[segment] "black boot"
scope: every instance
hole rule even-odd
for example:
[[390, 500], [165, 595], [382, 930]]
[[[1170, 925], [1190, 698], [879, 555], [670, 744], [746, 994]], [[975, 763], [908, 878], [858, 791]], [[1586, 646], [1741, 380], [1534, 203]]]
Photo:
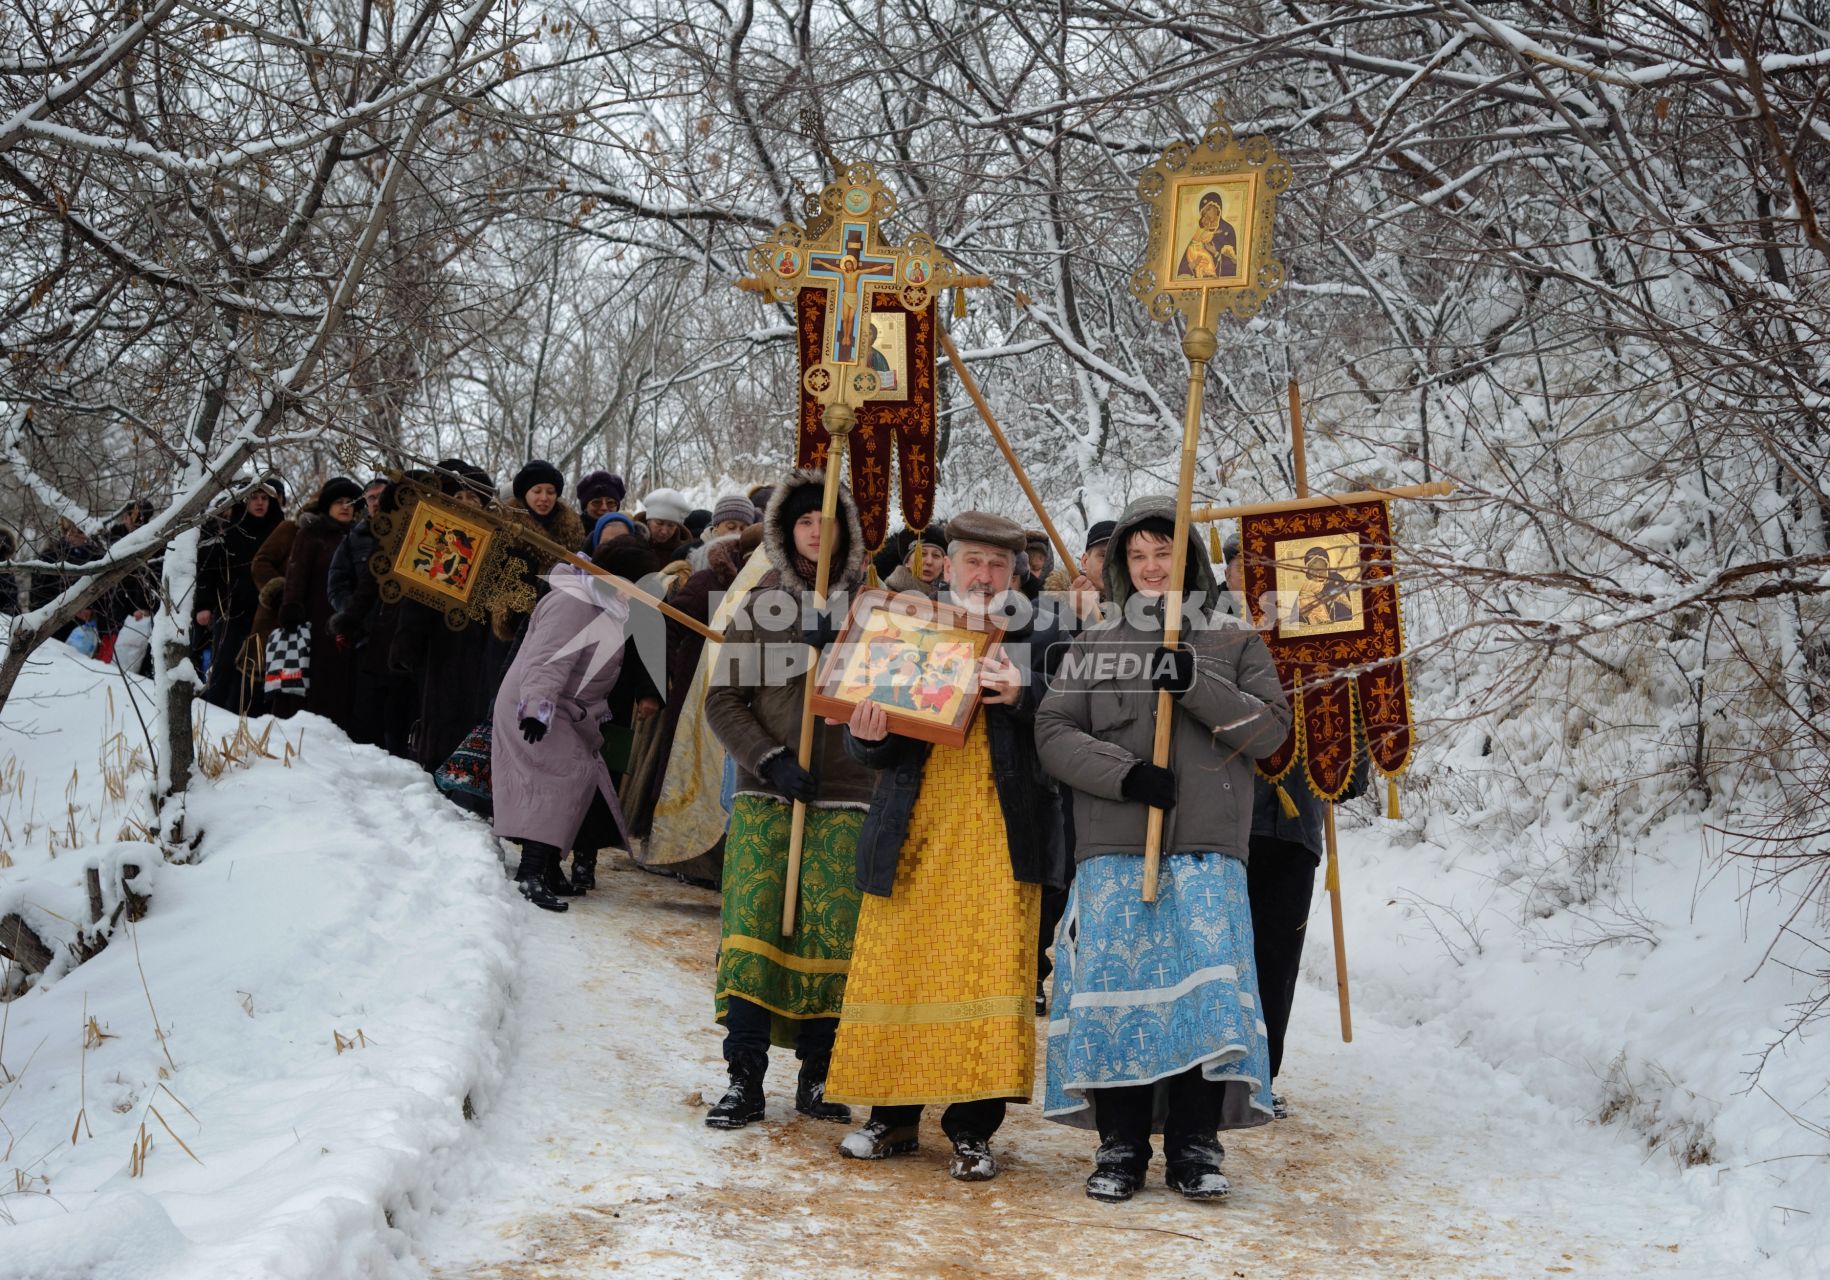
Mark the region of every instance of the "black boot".
[[726, 1092], [707, 1114], [705, 1122], [708, 1127], [727, 1130], [739, 1129], [764, 1117], [763, 1080], [767, 1065], [767, 1054], [739, 1052], [728, 1064], [730, 1084]]
[[574, 849], [572, 857], [571, 884], [581, 893], [595, 889], [597, 885], [595, 873], [598, 855], [597, 850], [583, 851]]
[[561, 856], [557, 853], [548, 861], [545, 882], [545, 886], [552, 895], [559, 898], [569, 898], [583, 896], [584, 890], [576, 887], [567, 877], [561, 866]]
[[825, 1096], [825, 1083], [830, 1061], [828, 1055], [803, 1059], [798, 1077], [795, 1106], [797, 1112], [819, 1120], [849, 1123], [851, 1119], [850, 1109], [845, 1105], [826, 1101]]
[[950, 1174], [954, 1179], [964, 1181], [988, 1181], [995, 1178], [999, 1168], [989, 1146], [989, 1139], [971, 1134], [960, 1134], [952, 1138], [954, 1152], [950, 1165]]
[[523, 845], [521, 857], [514, 878], [523, 896], [534, 905], [544, 910], [555, 912], [563, 912], [569, 909], [569, 904], [553, 895], [547, 887], [550, 867], [555, 859], [552, 854], [528, 845]]
[[1170, 1189], [1192, 1200], [1217, 1200], [1230, 1195], [1230, 1184], [1220, 1168], [1224, 1153], [1219, 1141], [1188, 1143], [1170, 1155], [1167, 1162], [1166, 1182]]
[[1095, 1155], [1096, 1168], [1085, 1184], [1087, 1197], [1103, 1202], [1118, 1203], [1129, 1200], [1142, 1187], [1144, 1170], [1147, 1166], [1149, 1155], [1147, 1151], [1140, 1153], [1134, 1145], [1121, 1139], [1112, 1139], [1102, 1143]]
[[847, 1158], [873, 1160], [913, 1153], [918, 1149], [918, 1128], [913, 1124], [894, 1126], [882, 1120], [873, 1119], [841, 1140], [839, 1151]]

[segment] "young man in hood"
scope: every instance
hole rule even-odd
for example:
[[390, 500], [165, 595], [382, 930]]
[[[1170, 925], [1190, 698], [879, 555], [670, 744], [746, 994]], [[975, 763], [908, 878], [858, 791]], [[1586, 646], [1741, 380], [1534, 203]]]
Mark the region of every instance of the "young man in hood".
[[[725, 1027], [724, 1052], [731, 1086], [705, 1117], [709, 1128], [737, 1129], [763, 1118], [763, 1083], [771, 1043], [794, 1047], [800, 1062], [795, 1109], [814, 1118], [848, 1123], [850, 1110], [825, 1100], [825, 1088], [858, 912], [856, 849], [872, 786], [870, 771], [846, 754], [843, 729], [816, 721], [809, 768], [800, 767], [798, 755], [809, 651], [802, 637], [802, 613], [812, 599], [821, 547], [824, 474], [797, 470], [775, 486], [762, 520], [764, 554], [771, 565], [733, 618], [710, 674], [704, 716], [736, 765], [736, 788], [725, 843], [722, 922], [714, 1014]], [[864, 559], [862, 528], [850, 494], [842, 490], [830, 559], [829, 596], [836, 607], [860, 581]], [[790, 937], [781, 932], [793, 801], [806, 803], [796, 928]]]
[[[936, 746], [889, 732], [883, 708], [872, 702], [859, 703], [846, 731], [853, 756], [879, 773], [858, 847], [858, 883], [864, 894], [828, 1089], [831, 1098], [872, 1107], [870, 1121], [840, 1144], [848, 1158], [877, 1159], [913, 1152], [923, 1105], [945, 1104], [942, 1127], [952, 1144], [951, 1176], [964, 1181], [986, 1181], [998, 1172], [989, 1144], [1011, 1101], [1029, 1101], [1034, 1081], [1034, 947], [1042, 885], [1060, 884], [1065, 862], [1053, 789], [1037, 761], [1033, 726], [1055, 633], [1034, 634], [1025, 626], [1006, 631], [1004, 657], [978, 665], [979, 706], [962, 747]], [[945, 599], [983, 617], [1009, 604], [1025, 542], [1021, 527], [999, 516], [969, 511], [949, 520]]]
[[[1258, 635], [1219, 611], [1220, 589], [1199, 538], [1189, 536], [1185, 601], [1171, 599], [1175, 501], [1162, 498], [1134, 501], [1115, 525], [1104, 567], [1106, 594], [1120, 612], [1077, 637], [1037, 715], [1037, 744], [1046, 769], [1074, 789], [1077, 878], [1057, 935], [1045, 1115], [1062, 1123], [1097, 1128], [1101, 1139], [1086, 1194], [1103, 1202], [1127, 1200], [1140, 1187], [1151, 1156], [1150, 1134], [1162, 1132], [1169, 1187], [1192, 1199], [1217, 1199], [1229, 1193], [1218, 1130], [1260, 1124], [1273, 1118], [1268, 1047], [1260, 1010], [1246, 872], [1252, 819], [1254, 761], [1283, 742], [1292, 718], [1268, 649]], [[1147, 818], [1152, 807], [1165, 811], [1157, 900], [1142, 897]], [[1172, 736], [1168, 767], [1152, 763], [1160, 690], [1171, 693]], [[1163, 646], [1163, 620], [1168, 607], [1182, 607], [1182, 642]]]

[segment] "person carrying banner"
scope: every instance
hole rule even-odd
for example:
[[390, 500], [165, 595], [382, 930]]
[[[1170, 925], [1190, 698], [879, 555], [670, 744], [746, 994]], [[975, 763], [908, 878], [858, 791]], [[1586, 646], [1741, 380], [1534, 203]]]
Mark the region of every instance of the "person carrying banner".
[[[1119, 614], [1080, 633], [1037, 714], [1036, 741], [1045, 769], [1074, 789], [1077, 879], [1058, 932], [1048, 1041], [1046, 1117], [1099, 1131], [1101, 1141], [1086, 1193], [1096, 1200], [1123, 1201], [1140, 1187], [1151, 1156], [1151, 1133], [1163, 1133], [1168, 1186], [1193, 1200], [1227, 1195], [1218, 1130], [1258, 1125], [1272, 1119], [1266, 1030], [1260, 1014], [1246, 868], [1252, 819], [1254, 759], [1275, 749], [1289, 730], [1291, 714], [1263, 639], [1219, 612], [1220, 588], [1199, 538], [1190, 537], [1183, 641], [1171, 650], [1160, 643], [1172, 569], [1175, 499], [1136, 500], [1116, 523], [1105, 564], [1106, 594]], [[1153, 807], [1166, 811], [1160, 888], [1154, 903], [1142, 896], [1147, 813]], [[1160, 688], [1173, 694], [1170, 766], [1153, 765], [1154, 710]]]
[[[845, 993], [858, 907], [855, 855], [873, 784], [870, 772], [845, 752], [843, 729], [817, 721], [810, 768], [802, 769], [797, 760], [809, 651], [803, 639], [804, 612], [811, 606], [820, 549], [824, 474], [796, 470], [775, 488], [762, 520], [764, 554], [771, 564], [726, 630], [704, 703], [707, 722], [737, 766], [735, 793], [725, 844], [722, 924], [715, 996], [716, 1019], [724, 1024], [729, 1089], [705, 1117], [709, 1128], [740, 1129], [764, 1116], [763, 1085], [771, 1043], [795, 1047], [800, 1064], [795, 1110], [815, 1118], [848, 1123], [851, 1112], [824, 1099], [836, 1020]], [[865, 550], [856, 505], [842, 487], [831, 555], [833, 607], [839, 608], [861, 578]], [[796, 928], [784, 938], [782, 925], [792, 806], [797, 799], [807, 805]]]

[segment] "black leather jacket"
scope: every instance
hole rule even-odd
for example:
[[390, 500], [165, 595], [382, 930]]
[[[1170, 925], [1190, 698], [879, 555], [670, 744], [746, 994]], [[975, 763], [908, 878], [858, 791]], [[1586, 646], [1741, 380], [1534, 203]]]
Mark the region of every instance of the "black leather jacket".
[[[1030, 677], [1017, 704], [983, 706], [991, 761], [1015, 881], [1059, 887], [1066, 883], [1067, 857], [1054, 781], [1041, 769], [1034, 740], [1034, 714], [1046, 690], [1048, 672], [1064, 650], [1058, 630], [1008, 632], [1004, 647], [1014, 660], [1026, 644]], [[857, 847], [857, 885], [862, 892], [890, 897], [932, 744], [892, 734], [878, 742], [863, 742], [845, 731], [846, 750], [861, 763], [879, 771]]]

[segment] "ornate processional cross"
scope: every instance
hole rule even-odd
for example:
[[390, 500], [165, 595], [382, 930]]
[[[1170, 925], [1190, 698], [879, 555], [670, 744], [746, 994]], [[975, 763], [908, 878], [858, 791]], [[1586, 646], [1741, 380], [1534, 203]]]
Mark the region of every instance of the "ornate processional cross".
[[793, 302], [802, 289], [826, 292], [827, 329], [820, 363], [804, 370], [804, 387], [823, 404], [854, 407], [878, 391], [879, 377], [871, 367], [868, 334], [875, 294], [894, 290], [911, 313], [925, 308], [938, 290], [949, 287], [965, 288], [987, 283], [982, 277], [966, 277], [926, 235], [913, 235], [899, 245], [885, 239], [880, 223], [894, 214], [898, 201], [867, 162], [856, 162], [809, 203], [810, 219], [805, 226], [787, 222], [750, 253], [751, 276], [738, 284], [783, 304]]

